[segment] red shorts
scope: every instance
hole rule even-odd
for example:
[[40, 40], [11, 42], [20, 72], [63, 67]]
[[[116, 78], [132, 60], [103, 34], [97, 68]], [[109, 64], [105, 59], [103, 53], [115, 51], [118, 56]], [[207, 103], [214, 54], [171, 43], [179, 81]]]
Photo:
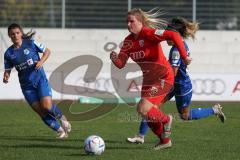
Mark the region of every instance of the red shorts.
[[174, 76], [172, 72], [169, 72], [168, 74], [158, 81], [149, 85], [145, 85], [143, 84], [141, 93], [141, 97], [145, 99], [146, 99], [153, 104], [158, 106], [166, 101], [167, 96], [173, 88], [174, 82]]

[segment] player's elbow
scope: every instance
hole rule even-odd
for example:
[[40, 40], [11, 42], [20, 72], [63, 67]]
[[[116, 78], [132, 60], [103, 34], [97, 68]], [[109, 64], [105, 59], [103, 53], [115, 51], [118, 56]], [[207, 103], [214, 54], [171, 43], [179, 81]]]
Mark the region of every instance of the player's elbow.
[[48, 48], [46, 48], [44, 52], [45, 54], [50, 55], [51, 54], [51, 50]]
[[117, 59], [114, 63], [113, 61], [114, 64], [117, 68], [122, 69], [125, 65], [122, 61], [118, 60]]
[[181, 115], [180, 118], [185, 121], [188, 121], [189, 120], [189, 116], [187, 115]]
[[121, 65], [117, 66], [119, 69], [121, 69], [125, 66], [124, 65]]
[[124, 66], [115, 65], [118, 69], [122, 69]]

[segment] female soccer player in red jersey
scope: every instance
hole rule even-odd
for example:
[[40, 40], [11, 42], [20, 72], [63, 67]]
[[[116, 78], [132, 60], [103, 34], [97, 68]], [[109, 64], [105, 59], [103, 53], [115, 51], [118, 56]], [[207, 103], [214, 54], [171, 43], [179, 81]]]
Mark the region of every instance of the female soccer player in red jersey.
[[173, 86], [174, 78], [174, 74], [172, 69], [169, 63], [165, 57], [162, 50], [160, 43], [162, 41], [170, 40], [174, 42], [175, 46], [178, 48], [180, 55], [186, 65], [190, 64], [191, 60], [187, 55], [185, 47], [181, 37], [179, 33], [175, 31], [169, 30], [162, 31], [158, 28], [165, 25], [164, 21], [158, 19], [159, 15], [161, 14], [158, 9], [154, 14], [154, 10], [148, 11], [150, 12], [145, 12], [140, 9], [133, 9], [128, 12], [127, 17], [127, 21], [128, 29], [130, 33], [125, 39], [122, 47], [119, 54], [113, 51], [110, 55], [110, 58], [116, 67], [120, 68], [120, 69], [124, 67], [129, 57], [139, 65], [143, 73], [143, 78], [141, 94], [141, 99], [137, 106], [137, 110], [140, 115], [147, 120], [148, 125], [152, 130], [159, 138], [159, 142], [155, 145], [154, 149], [157, 150], [165, 148], [171, 147], [172, 145], [170, 138], [171, 130], [172, 119], [173, 119], [171, 115], [167, 115], [160, 111], [159, 112], [159, 107], [166, 101], [167, 95], [171, 90]]
[[[225, 114], [223, 113], [222, 108], [219, 104], [215, 104], [214, 106], [201, 108], [190, 108], [191, 101], [192, 95], [192, 85], [191, 80], [188, 74], [187, 67], [183, 62], [179, 55], [179, 53], [177, 49], [172, 41], [167, 41], [172, 47], [169, 54], [169, 61], [173, 69], [175, 75], [174, 82], [174, 88], [168, 96], [169, 101], [175, 95], [175, 99], [176, 105], [180, 118], [184, 120], [196, 120], [204, 118], [215, 115], [223, 122], [226, 120]], [[178, 31], [183, 38], [184, 39], [192, 38], [193, 39], [195, 38], [195, 34], [199, 28], [199, 24], [196, 22], [192, 22], [182, 17], [174, 17], [168, 25], [168, 29], [174, 30]], [[148, 130], [148, 126], [146, 121], [142, 120], [139, 128], [139, 132], [137, 136], [127, 138], [127, 141], [131, 143], [137, 143], [144, 144], [144, 138]], [[190, 55], [190, 51], [186, 42], [184, 40], [185, 47], [189, 57]]]

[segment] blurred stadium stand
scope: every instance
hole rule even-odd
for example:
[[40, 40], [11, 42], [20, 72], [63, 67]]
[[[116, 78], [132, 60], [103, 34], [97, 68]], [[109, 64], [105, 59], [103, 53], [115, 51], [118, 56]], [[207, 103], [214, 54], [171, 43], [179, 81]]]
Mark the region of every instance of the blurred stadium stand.
[[[128, 9], [128, 0], [121, 1], [119, 0], [60, 0], [56, 1], [52, 0], [40, 0], [36, 1], [28, 0], [0, 0], [0, 27], [4, 27], [8, 26], [10, 22], [16, 21], [25, 27], [64, 28], [125, 28], [125, 16]], [[196, 20], [201, 23], [201, 30], [240, 30], [240, 21], [238, 20], [240, 17], [240, 0], [204, 0], [198, 1], [196, 0]], [[158, 0], [131, 0], [131, 8], [141, 7], [144, 10], [149, 10], [155, 7], [160, 7], [166, 14], [162, 17], [168, 20], [176, 16], [183, 16], [191, 20], [193, 16], [193, 0], [164, 0], [166, 1]], [[66, 6], [64, 11], [61, 6]]]
[[[117, 0], [61, 0], [56, 1], [50, 0], [40, 0], [36, 1], [28, 0], [13, 0], [9, 1], [5, 0], [0, 0], [0, 55], [0, 70], [3, 70], [3, 54], [5, 50], [10, 44], [10, 40], [6, 32], [6, 28], [10, 23], [15, 22], [19, 23], [24, 27], [25, 31], [29, 31], [29, 27], [37, 28], [37, 40], [46, 44], [55, 53], [54, 57], [50, 57], [46, 67], [51, 71], [62, 63], [68, 59], [81, 54], [92, 54], [103, 58], [104, 63], [108, 63], [109, 58], [103, 48], [106, 42], [112, 42], [119, 44], [119, 39], [125, 35], [120, 33], [123, 31], [111, 30], [109, 34], [108, 28], [119, 29], [123, 29], [128, 33], [125, 20], [128, 7], [128, 0], [121, 1]], [[193, 72], [226, 73], [236, 73], [236, 68], [240, 67], [239, 45], [240, 37], [238, 30], [240, 30], [238, 18], [240, 18], [240, 10], [236, 9], [240, 7], [240, 0], [220, 0], [216, 1], [212, 0], [202, 0], [196, 2], [196, 17], [197, 21], [201, 22], [201, 31], [197, 33], [197, 38], [194, 42], [190, 41], [189, 45], [193, 54], [191, 55], [194, 59], [194, 63], [191, 67]], [[167, 20], [176, 16], [183, 16], [192, 19], [193, 4], [194, 0], [170, 0], [166, 1], [154, 0], [132, 0], [131, 7], [134, 8], [139, 7], [145, 10], [149, 10], [155, 7], [163, 8], [166, 13], [163, 17]], [[65, 2], [65, 28], [67, 29], [62, 30], [62, 2]], [[233, 30], [230, 32], [215, 32], [218, 30]], [[104, 30], [86, 30], [91, 28], [102, 29]], [[166, 55], [168, 52], [168, 48], [164, 47]], [[210, 31], [214, 30], [214, 33]]]

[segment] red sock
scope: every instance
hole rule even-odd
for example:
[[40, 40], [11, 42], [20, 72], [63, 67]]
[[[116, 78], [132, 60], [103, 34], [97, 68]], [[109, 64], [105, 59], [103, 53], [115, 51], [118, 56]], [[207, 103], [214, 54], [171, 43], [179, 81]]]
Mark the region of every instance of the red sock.
[[159, 111], [159, 110], [154, 107], [153, 107], [148, 111], [147, 116], [147, 122], [150, 128], [151, 128], [155, 135], [157, 135], [160, 139], [162, 144], [163, 143], [168, 143], [170, 139], [168, 138], [163, 138], [162, 135], [163, 131], [163, 127], [165, 123], [169, 122], [169, 116], [165, 115], [164, 113]]
[[162, 112], [157, 109], [158, 108], [153, 107], [148, 111], [147, 115], [147, 119], [148, 121], [157, 122], [162, 122], [160, 123], [165, 124], [169, 122], [169, 120], [170, 120], [168, 115], [166, 115]]
[[149, 127], [150, 127], [154, 134], [158, 136], [161, 140], [162, 139], [161, 134], [162, 136], [163, 130], [163, 126], [161, 122], [156, 122], [150, 121], [148, 120], [147, 122]]
[[170, 140], [170, 138], [161, 138], [161, 143], [165, 144], [169, 142]]

